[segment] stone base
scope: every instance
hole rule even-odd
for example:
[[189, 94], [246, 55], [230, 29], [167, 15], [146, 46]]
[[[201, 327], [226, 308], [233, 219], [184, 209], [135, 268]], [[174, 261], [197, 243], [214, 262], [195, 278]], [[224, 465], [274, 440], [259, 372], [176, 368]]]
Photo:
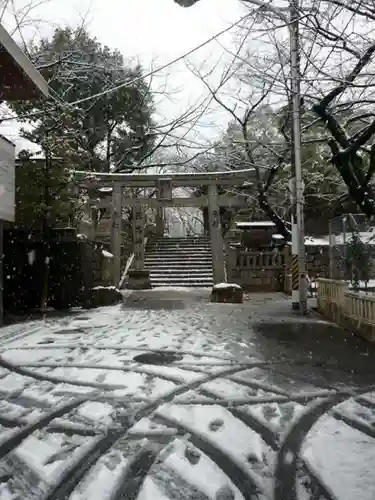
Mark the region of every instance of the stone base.
[[89, 307], [93, 307], [93, 308], [105, 306], [109, 306], [117, 304], [123, 302], [123, 297], [120, 291], [113, 286], [109, 287], [99, 286], [92, 289], [90, 295], [90, 299], [89, 297], [90, 302]]
[[211, 302], [222, 303], [243, 303], [243, 292], [242, 288], [238, 285], [232, 284], [234, 285], [228, 284], [221, 284], [213, 287], [211, 294]]
[[150, 277], [150, 271], [142, 269], [144, 270], [129, 270], [128, 275], [127, 288], [132, 290], [136, 290], [151, 289], [152, 287]]

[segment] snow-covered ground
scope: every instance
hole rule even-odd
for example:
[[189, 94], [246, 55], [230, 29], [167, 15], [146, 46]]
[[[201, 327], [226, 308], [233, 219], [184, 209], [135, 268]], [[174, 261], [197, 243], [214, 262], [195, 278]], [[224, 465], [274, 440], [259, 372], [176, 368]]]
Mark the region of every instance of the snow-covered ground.
[[[332, 327], [319, 320], [290, 317], [290, 303], [280, 295], [255, 296], [242, 305], [210, 304], [203, 292], [168, 289], [130, 294], [125, 305], [82, 312], [68, 317], [10, 326], [0, 331], [0, 500], [33, 499], [56, 500], [106, 500], [127, 499], [154, 500], [192, 499], [197, 500], [284, 499], [295, 498], [291, 492], [296, 481], [299, 498], [310, 498], [310, 488], [319, 487], [332, 492], [332, 498], [369, 500], [375, 497], [373, 470], [375, 462], [375, 394], [362, 382], [340, 372], [336, 377], [334, 368], [324, 369], [314, 361], [318, 352], [325, 353], [325, 360], [336, 366], [326, 346], [307, 346], [305, 336], [328, 327], [327, 339], [335, 335]], [[297, 356], [307, 369], [292, 368]], [[365, 350], [356, 354], [365, 362], [371, 354]], [[293, 331], [293, 346], [285, 331]], [[346, 344], [336, 347], [346, 354]], [[169, 365], [153, 364], [165, 360]], [[156, 361], [148, 357], [158, 353]]]

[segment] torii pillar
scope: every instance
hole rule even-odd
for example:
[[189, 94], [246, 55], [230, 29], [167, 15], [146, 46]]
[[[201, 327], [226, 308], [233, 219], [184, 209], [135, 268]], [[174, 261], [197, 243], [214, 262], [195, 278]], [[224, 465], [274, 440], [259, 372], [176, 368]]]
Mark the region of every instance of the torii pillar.
[[116, 184], [113, 188], [112, 197], [111, 229], [111, 252], [113, 256], [112, 279], [113, 285], [117, 287], [119, 284], [121, 277], [121, 258], [122, 236], [122, 187]]
[[158, 202], [156, 209], [155, 220], [156, 230], [156, 234], [159, 238], [164, 236], [164, 225], [165, 227], [164, 220], [164, 208], [160, 201], [161, 192], [160, 183], [158, 183], [156, 191], [156, 195]]
[[156, 235], [160, 237], [164, 237], [164, 225], [165, 227], [164, 218], [164, 207], [158, 204], [156, 211]]
[[171, 179], [157, 180], [156, 190], [156, 194], [158, 202], [156, 212], [156, 234], [160, 237], [164, 236], [165, 222], [165, 212], [163, 204], [161, 202], [164, 200], [172, 200], [172, 183]]
[[136, 290], [152, 288], [150, 278], [150, 272], [144, 268], [145, 249], [144, 240], [145, 217], [144, 208], [141, 201], [138, 201], [133, 208], [133, 250], [134, 256], [133, 265], [128, 274], [128, 284], [126, 288]]
[[225, 270], [224, 241], [223, 240], [221, 228], [219, 207], [218, 202], [217, 184], [210, 184], [208, 187], [208, 210], [210, 234], [212, 254], [213, 278], [214, 284], [221, 283], [226, 281]]

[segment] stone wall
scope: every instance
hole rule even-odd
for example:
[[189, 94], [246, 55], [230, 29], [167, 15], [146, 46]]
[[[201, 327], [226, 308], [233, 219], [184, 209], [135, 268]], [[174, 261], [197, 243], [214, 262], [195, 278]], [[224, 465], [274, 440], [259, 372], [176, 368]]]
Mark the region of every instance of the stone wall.
[[329, 277], [329, 246], [322, 247], [318, 246], [306, 246], [306, 269], [308, 274], [311, 278], [324, 277]]
[[228, 262], [227, 265], [227, 279], [229, 283], [235, 283], [240, 285], [243, 289], [254, 292], [264, 292], [281, 291], [283, 288], [283, 278], [285, 270], [285, 254], [280, 252], [268, 251], [264, 252], [246, 251], [239, 249], [235, 249], [229, 248], [227, 255]]
[[[285, 276], [289, 275], [291, 271], [291, 249], [288, 245], [285, 249], [279, 252], [275, 250], [259, 251], [248, 251], [241, 248], [236, 248], [230, 247], [227, 251], [227, 276], [228, 282], [236, 283], [242, 286], [245, 290], [266, 292], [277, 291], [285, 291]], [[309, 277], [314, 279], [321, 277], [328, 276], [329, 266], [329, 254], [328, 247], [306, 246], [306, 267]]]

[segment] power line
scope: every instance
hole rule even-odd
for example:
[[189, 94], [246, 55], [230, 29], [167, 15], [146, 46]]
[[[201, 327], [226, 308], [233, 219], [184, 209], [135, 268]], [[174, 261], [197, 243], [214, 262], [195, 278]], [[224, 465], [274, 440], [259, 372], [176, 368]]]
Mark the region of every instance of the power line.
[[98, 98], [108, 94], [116, 91], [128, 85], [132, 85], [137, 82], [144, 79], [154, 75], [181, 61], [194, 53], [218, 38], [232, 29], [249, 17], [250, 17], [251, 13], [249, 13], [240, 18], [240, 19], [203, 42], [181, 55], [165, 64], [160, 66], [154, 70], [128, 81], [123, 82], [114, 87], [90, 96], [68, 103], [71, 107], [81, 103], [86, 102], [92, 99]]

